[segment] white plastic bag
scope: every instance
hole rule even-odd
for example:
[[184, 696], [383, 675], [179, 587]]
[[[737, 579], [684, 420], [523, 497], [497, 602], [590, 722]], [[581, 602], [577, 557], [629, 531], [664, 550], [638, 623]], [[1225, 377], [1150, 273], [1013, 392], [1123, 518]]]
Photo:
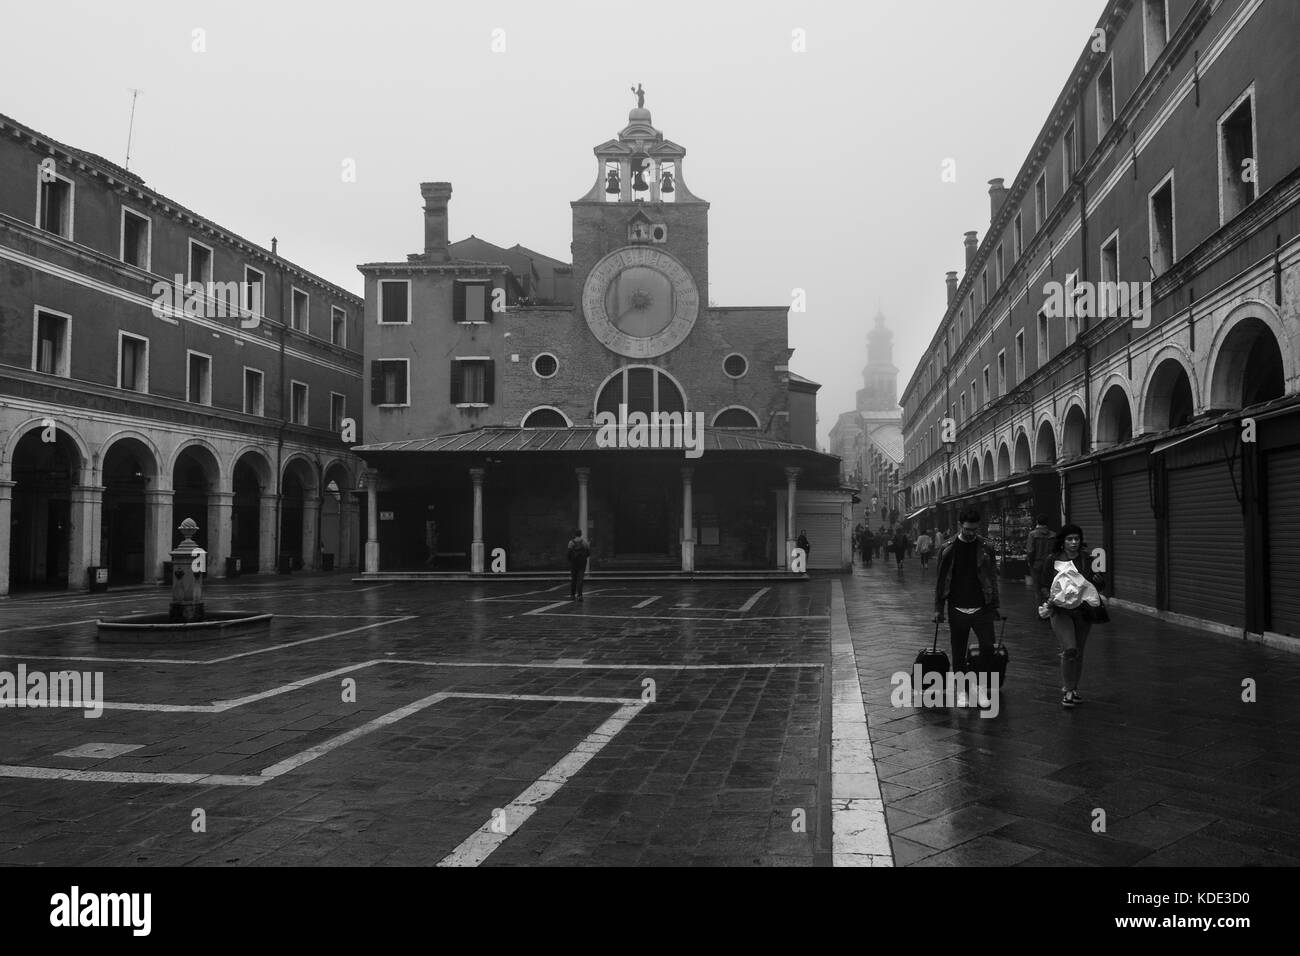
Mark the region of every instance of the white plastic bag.
[[1072, 564], [1057, 573], [1052, 582], [1049, 593], [1049, 602], [1053, 605], [1068, 609], [1075, 609], [1085, 602], [1094, 607], [1100, 604], [1100, 596], [1094, 586]]

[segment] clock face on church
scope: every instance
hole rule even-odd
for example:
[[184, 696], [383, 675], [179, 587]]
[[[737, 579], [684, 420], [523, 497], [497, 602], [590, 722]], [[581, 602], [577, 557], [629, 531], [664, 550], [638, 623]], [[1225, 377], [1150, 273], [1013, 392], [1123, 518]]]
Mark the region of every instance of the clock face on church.
[[583, 309], [589, 327], [596, 338], [613, 351], [626, 357], [645, 358], [662, 355], [679, 345], [691, 331], [699, 311], [698, 290], [691, 274], [680, 262], [667, 253], [647, 247], [627, 247], [610, 253], [600, 260], [587, 276], [583, 292]]

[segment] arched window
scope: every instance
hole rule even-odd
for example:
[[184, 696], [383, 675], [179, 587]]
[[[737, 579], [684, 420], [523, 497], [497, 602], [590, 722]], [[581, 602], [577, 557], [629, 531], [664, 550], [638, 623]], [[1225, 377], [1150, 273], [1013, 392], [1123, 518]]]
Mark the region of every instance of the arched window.
[[714, 428], [747, 428], [751, 429], [758, 428], [759, 424], [754, 415], [747, 410], [740, 408], [728, 408], [717, 415], [713, 423]]
[[643, 366], [623, 369], [610, 378], [601, 389], [596, 404], [596, 413], [609, 412], [617, 416], [621, 404], [627, 405], [629, 414], [638, 411], [648, 414], [655, 412], [685, 412], [686, 408], [683, 393], [667, 374], [656, 368]]
[[568, 427], [568, 423], [558, 410], [547, 407], [532, 410], [521, 424], [525, 428], [560, 427]]

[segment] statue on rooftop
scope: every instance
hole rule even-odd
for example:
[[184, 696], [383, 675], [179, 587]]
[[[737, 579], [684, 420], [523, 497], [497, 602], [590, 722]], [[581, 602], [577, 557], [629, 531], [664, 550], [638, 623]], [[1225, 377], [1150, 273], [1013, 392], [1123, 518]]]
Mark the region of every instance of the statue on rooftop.
[[645, 93], [640, 83], [635, 87], [629, 89], [637, 96], [637, 108], [644, 108], [644, 99]]

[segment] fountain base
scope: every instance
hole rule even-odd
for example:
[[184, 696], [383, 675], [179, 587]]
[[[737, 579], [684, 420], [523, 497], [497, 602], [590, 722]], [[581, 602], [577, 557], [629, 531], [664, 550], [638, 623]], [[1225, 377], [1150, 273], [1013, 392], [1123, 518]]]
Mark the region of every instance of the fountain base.
[[175, 621], [170, 613], [143, 614], [97, 621], [98, 641], [114, 643], [167, 643], [214, 640], [269, 626], [273, 614], [243, 610], [207, 611], [201, 621]]

